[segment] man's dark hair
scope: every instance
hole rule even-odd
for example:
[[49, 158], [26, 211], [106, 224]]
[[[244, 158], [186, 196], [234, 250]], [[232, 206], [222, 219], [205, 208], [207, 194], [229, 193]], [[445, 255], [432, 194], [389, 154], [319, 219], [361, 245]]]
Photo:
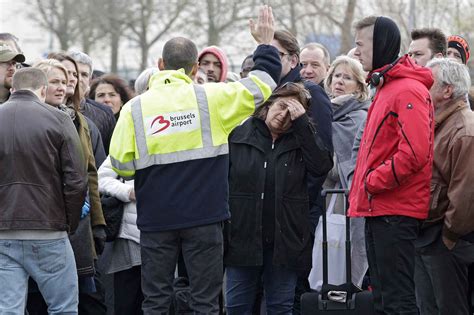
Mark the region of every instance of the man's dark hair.
[[46, 74], [41, 69], [28, 67], [30, 68], [23, 68], [19, 69], [14, 73], [12, 81], [12, 88], [16, 90], [16, 91], [21, 90], [25, 90], [25, 89], [34, 91], [44, 86], [48, 85]]
[[243, 68], [245, 64], [248, 59], [252, 59], [253, 62], [253, 54], [249, 54], [251, 55], [246, 56], [243, 61], [241, 66], [241, 70]]
[[163, 61], [165, 70], [177, 70], [183, 68], [187, 74], [191, 73], [193, 67], [197, 61], [198, 52], [195, 44], [190, 40], [186, 38], [182, 37], [175, 37], [167, 42], [164, 46], [162, 54]]
[[447, 38], [441, 30], [437, 28], [422, 28], [420, 29], [414, 29], [411, 33], [411, 39], [414, 40], [425, 38], [429, 39], [429, 47], [433, 54], [441, 53], [445, 57], [447, 53]]
[[296, 38], [293, 34], [288, 31], [284, 30], [285, 31], [275, 31], [274, 36], [274, 40], [278, 41], [279, 44], [288, 51], [288, 53], [292, 55], [297, 55], [299, 58], [300, 51], [299, 44]]

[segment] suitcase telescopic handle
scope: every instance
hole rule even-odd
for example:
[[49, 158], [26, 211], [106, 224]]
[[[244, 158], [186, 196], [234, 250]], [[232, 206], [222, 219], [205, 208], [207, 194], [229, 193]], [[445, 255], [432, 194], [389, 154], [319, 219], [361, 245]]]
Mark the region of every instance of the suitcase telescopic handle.
[[[328, 194], [344, 194], [344, 210], [346, 212], [347, 206], [347, 202], [349, 191], [348, 189], [325, 189], [321, 191], [321, 195], [323, 198], [323, 207], [324, 209], [322, 214], [323, 234], [322, 251], [323, 249], [323, 285], [328, 285], [328, 253], [327, 230], [327, 219], [326, 214], [327, 210], [326, 203], [326, 198]], [[350, 219], [345, 212], [344, 214], [346, 215], [346, 239], [345, 243], [346, 277], [346, 283], [352, 283], [351, 268], [351, 250], [350, 227]]]
[[347, 189], [325, 189], [321, 191], [321, 196], [325, 198], [328, 194], [345, 194], [343, 195], [348, 196], [349, 192], [349, 190]]

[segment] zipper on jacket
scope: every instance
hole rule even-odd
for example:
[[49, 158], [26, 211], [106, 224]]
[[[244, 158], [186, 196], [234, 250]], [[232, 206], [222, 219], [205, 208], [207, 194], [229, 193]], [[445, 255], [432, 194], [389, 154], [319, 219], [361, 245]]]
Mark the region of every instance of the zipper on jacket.
[[369, 207], [368, 211], [371, 212], [372, 212], [372, 203], [373, 195], [369, 193], [368, 194]]
[[367, 177], [371, 171], [372, 172], [374, 170], [373, 168], [369, 168], [366, 173], [364, 177], [364, 190], [368, 197], [369, 207], [368, 211], [371, 212], [372, 212], [372, 203], [373, 195], [370, 193], [369, 192], [367, 188]]
[[368, 158], [370, 154], [374, 143], [379, 132], [381, 128], [385, 123], [385, 121], [390, 117], [388, 116], [393, 116], [397, 118], [398, 118], [398, 114], [392, 111], [388, 112], [390, 113], [387, 113], [378, 126], [375, 133], [369, 148], [367, 152], [367, 158]]
[[416, 154], [407, 136], [406, 135], [400, 122], [399, 121], [397, 122], [403, 136], [408, 145], [411, 150], [414, 157], [417, 162], [418, 162]]

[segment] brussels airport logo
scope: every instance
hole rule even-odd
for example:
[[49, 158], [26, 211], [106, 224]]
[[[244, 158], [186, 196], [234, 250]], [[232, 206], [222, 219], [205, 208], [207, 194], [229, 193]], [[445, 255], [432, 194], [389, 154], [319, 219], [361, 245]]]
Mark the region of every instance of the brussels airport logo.
[[198, 110], [190, 110], [186, 111], [162, 114], [145, 118], [146, 136], [156, 136], [167, 135], [176, 133], [181, 132], [186, 132], [198, 129], [200, 125], [199, 119], [199, 115]]

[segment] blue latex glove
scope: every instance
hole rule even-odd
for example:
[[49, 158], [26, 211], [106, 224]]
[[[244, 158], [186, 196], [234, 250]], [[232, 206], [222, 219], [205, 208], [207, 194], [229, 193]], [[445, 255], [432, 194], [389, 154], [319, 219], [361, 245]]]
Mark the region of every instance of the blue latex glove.
[[88, 201], [86, 200], [82, 208], [81, 217], [79, 218], [83, 219], [84, 218], [89, 214], [90, 210], [90, 205]]

